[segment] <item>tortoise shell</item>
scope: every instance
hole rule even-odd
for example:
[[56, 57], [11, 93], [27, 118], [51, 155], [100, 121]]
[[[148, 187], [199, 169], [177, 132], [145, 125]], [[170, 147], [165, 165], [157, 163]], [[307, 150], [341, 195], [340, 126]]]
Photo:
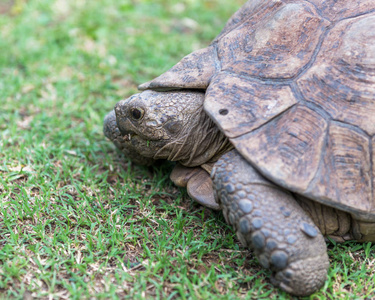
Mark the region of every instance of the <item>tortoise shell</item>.
[[267, 178], [285, 188], [321, 203], [350, 213], [358, 219], [375, 221], [375, 196], [374, 189], [375, 167], [372, 163], [375, 159], [375, 0], [369, 0], [267, 0], [253, 0], [246, 3], [228, 22], [224, 29], [208, 48], [193, 52], [168, 71], [152, 81], [141, 85], [140, 89], [166, 90], [171, 89], [206, 89], [206, 96], [204, 106], [206, 112], [229, 138], [238, 151]]

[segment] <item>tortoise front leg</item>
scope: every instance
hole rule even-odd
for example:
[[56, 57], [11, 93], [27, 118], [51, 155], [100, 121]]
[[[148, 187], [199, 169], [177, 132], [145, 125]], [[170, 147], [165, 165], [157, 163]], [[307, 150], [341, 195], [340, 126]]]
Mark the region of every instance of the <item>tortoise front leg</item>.
[[291, 194], [281, 189], [264, 178], [246, 161], [234, 150], [223, 156], [215, 165], [212, 174], [216, 196], [220, 201], [226, 221], [234, 227], [242, 244], [251, 248], [255, 253], [261, 265], [271, 270], [273, 283], [289, 293], [300, 296], [309, 295], [319, 289], [325, 282], [329, 264], [324, 238], [312, 221], [297, 203]]

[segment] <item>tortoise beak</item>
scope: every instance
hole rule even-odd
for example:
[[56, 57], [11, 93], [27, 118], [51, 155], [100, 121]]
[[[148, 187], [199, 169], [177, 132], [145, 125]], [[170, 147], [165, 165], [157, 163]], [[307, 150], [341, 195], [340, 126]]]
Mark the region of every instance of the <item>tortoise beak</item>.
[[112, 141], [115, 139], [116, 133], [115, 135], [116, 129], [118, 130], [116, 122], [116, 117], [115, 112], [113, 109], [111, 112], [106, 115], [104, 119], [103, 130], [105, 136]]
[[124, 139], [122, 134], [119, 129], [117, 125], [115, 111], [113, 110], [105, 116], [104, 120], [103, 131], [105, 136], [115, 144], [118, 149], [122, 150], [126, 147], [125, 145], [126, 139]]
[[113, 110], [105, 116], [103, 130], [105, 136], [112, 141], [117, 148], [128, 158], [138, 164], [143, 165], [152, 165], [155, 161], [154, 159], [145, 157], [139, 154], [136, 148], [129, 140], [125, 134], [125, 136], [121, 133], [117, 124], [115, 110]]
[[127, 111], [129, 110], [127, 109], [128, 105], [129, 99], [125, 99], [118, 102], [115, 106], [114, 110], [116, 118], [116, 120], [118, 128], [123, 136], [127, 136], [133, 132], [133, 131], [129, 129], [132, 127], [132, 123], [129, 121]]

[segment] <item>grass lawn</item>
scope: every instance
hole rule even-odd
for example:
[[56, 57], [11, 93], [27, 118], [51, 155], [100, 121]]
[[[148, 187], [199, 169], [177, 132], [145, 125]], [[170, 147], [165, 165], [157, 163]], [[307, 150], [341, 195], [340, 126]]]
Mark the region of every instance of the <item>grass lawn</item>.
[[[261, 269], [252, 254], [241, 247], [230, 227], [226, 225], [221, 215], [193, 203], [184, 190], [174, 187], [168, 178], [172, 165], [168, 164], [149, 168], [139, 167], [126, 160], [102, 134], [103, 119], [117, 101], [134, 93], [137, 85], [156, 77], [191, 51], [204, 47], [216, 36], [232, 13], [238, 9], [245, 0], [182, 0], [13, 0], [0, 0], [0, 299], [16, 298], [75, 299], [95, 298], [162, 299], [290, 299], [294, 298], [271, 286], [269, 272]], [[375, 247], [370, 243], [329, 244], [330, 269], [328, 280], [322, 290], [313, 295], [311, 299], [360, 299], [375, 297]]]

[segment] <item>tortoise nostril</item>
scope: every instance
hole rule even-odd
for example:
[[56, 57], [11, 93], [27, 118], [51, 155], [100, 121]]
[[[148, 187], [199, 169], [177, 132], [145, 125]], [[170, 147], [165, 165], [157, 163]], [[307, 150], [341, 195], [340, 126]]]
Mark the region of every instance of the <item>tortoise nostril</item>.
[[114, 111], [115, 109], [116, 116], [118, 116], [122, 115], [122, 111], [123, 111], [122, 107], [121, 102], [118, 102], [115, 106]]
[[228, 109], [220, 109], [219, 112], [219, 114], [224, 116], [228, 114], [229, 113]]

